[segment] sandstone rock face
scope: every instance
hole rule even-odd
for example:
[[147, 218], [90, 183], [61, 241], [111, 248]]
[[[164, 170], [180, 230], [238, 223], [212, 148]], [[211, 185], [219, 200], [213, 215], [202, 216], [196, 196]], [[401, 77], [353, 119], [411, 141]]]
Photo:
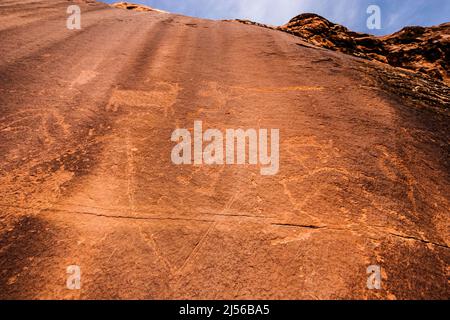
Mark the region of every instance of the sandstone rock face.
[[378, 37], [367, 34], [354, 32], [341, 25], [333, 23], [316, 14], [306, 13], [295, 17], [286, 24], [276, 29], [294, 34], [313, 44], [318, 46], [368, 59], [387, 63], [393, 66], [405, 68], [426, 74], [431, 77], [449, 83], [450, 35], [450, 22], [433, 27], [406, 27], [391, 35]]
[[[450, 256], [450, 88], [445, 83], [407, 70], [315, 46], [287, 33], [246, 24], [199, 19], [178, 15], [118, 9], [104, 3], [58, 0], [11, 0], [0, 5], [0, 299], [444, 299], [450, 298], [449, 268]], [[170, 138], [175, 129], [185, 128], [192, 133], [194, 123], [200, 120], [208, 130], [267, 128], [280, 130], [278, 175], [262, 176], [257, 165], [176, 165], [170, 157], [175, 144]], [[352, 34], [317, 19], [317, 27], [329, 34], [329, 42], [357, 50]], [[81, 30], [69, 30], [64, 25], [69, 4], [79, 4], [82, 14]], [[81, 267], [81, 290], [67, 289], [67, 267], [74, 265]], [[368, 270], [375, 265], [381, 269], [381, 289], [368, 288]]]

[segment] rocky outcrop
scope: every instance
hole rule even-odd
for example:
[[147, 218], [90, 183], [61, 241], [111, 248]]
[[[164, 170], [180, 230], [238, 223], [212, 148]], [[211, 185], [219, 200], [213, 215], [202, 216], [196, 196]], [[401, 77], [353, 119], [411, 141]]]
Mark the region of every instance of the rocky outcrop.
[[285, 25], [276, 27], [247, 20], [235, 20], [241, 23], [283, 31], [293, 34], [314, 45], [367, 59], [386, 63], [392, 66], [408, 69], [437, 80], [444, 81], [448, 86], [450, 83], [450, 22], [432, 27], [424, 27], [414, 26], [406, 27], [394, 34], [381, 37], [377, 37], [369, 34], [354, 32], [343, 26], [332, 22], [316, 14], [310, 13], [304, 13], [293, 18]]
[[316, 14], [306, 13], [297, 16], [284, 25], [276, 29], [294, 34], [315, 45], [368, 59], [387, 63], [396, 67], [400, 67], [422, 73], [436, 79], [450, 83], [449, 63], [450, 57], [450, 23], [443, 24], [433, 27], [406, 27], [391, 35], [380, 37], [362, 33], [354, 32], [341, 25], [333, 23]]
[[118, 2], [111, 5], [112, 6], [116, 8], [131, 10], [143, 12], [151, 12], [168, 13], [165, 11], [161, 10], [152, 8], [147, 6], [141, 5], [125, 2]]

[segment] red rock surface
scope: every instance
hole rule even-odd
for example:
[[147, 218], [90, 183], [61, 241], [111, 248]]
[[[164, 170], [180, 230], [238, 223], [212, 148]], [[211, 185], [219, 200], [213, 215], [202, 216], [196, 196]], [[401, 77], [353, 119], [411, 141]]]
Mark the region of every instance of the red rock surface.
[[[121, 10], [102, 3], [75, 1], [4, 0], [0, 4], [0, 299], [237, 299], [448, 299], [450, 295], [449, 277], [450, 143], [449, 87], [441, 82], [387, 65], [311, 45], [291, 34], [232, 22], [205, 20], [150, 11]], [[170, 139], [174, 128], [191, 129], [195, 120], [202, 120], [205, 128], [280, 128], [280, 170], [276, 176], [261, 176], [258, 166], [177, 166], [169, 158], [174, 144]], [[67, 5], [77, 3], [82, 9], [82, 30], [66, 29]], [[382, 266], [382, 290], [367, 289], [367, 268], [371, 265]], [[69, 290], [66, 286], [68, 265], [81, 267], [81, 290]]]

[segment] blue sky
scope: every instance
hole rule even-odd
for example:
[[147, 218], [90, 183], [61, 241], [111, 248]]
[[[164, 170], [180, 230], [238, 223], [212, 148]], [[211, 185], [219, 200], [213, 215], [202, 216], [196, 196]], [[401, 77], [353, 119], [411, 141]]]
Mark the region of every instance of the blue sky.
[[[386, 34], [394, 32], [408, 25], [415, 25], [430, 26], [450, 21], [450, 0], [128, 0], [128, 2], [140, 3], [175, 13], [204, 18], [218, 19], [242, 18], [274, 25], [279, 25], [283, 24], [293, 17], [300, 13], [311, 12], [319, 14], [334, 22], [340, 23], [356, 31], [378, 34]], [[378, 5], [381, 10], [381, 30], [368, 30], [366, 23], [368, 16], [366, 10], [369, 5]], [[111, 3], [116, 1], [106, 0]]]

